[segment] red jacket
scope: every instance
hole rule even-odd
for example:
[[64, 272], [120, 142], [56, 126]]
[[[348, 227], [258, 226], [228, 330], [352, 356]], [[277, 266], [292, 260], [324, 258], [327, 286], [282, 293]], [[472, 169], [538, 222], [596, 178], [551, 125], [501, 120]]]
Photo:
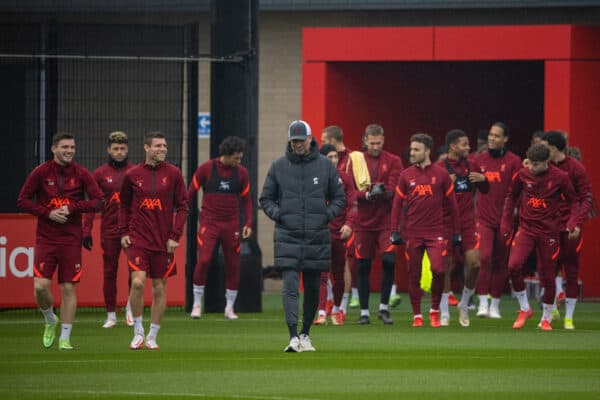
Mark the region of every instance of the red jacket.
[[[583, 223], [588, 219], [593, 206], [591, 187], [588, 176], [584, 166], [574, 158], [566, 155], [566, 158], [561, 162], [554, 165], [568, 174], [571, 182], [575, 191], [579, 206], [576, 221], [577, 226], [582, 227]], [[566, 225], [569, 219], [569, 205], [564, 201], [561, 205], [561, 216], [562, 230], [566, 230]]]
[[340, 230], [345, 224], [354, 230], [356, 214], [356, 191], [354, 181], [351, 175], [348, 174], [340, 170], [338, 172], [346, 197], [346, 206], [342, 212], [330, 222], [329, 226], [332, 238], [339, 239], [340, 237]]
[[[101, 228], [101, 238], [120, 238], [120, 233], [118, 227], [118, 215], [120, 204], [120, 192], [123, 181], [124, 174], [134, 166], [129, 162], [122, 168], [118, 168], [108, 163], [104, 164], [96, 169], [93, 173], [93, 178], [100, 188], [104, 193], [105, 199], [104, 207], [102, 211]], [[83, 236], [91, 236], [95, 213], [88, 213], [84, 215], [83, 232]]]
[[443, 212], [444, 208], [448, 209], [452, 223], [451, 234], [460, 233], [459, 213], [453, 186], [450, 176], [446, 170], [436, 165], [432, 164], [422, 169], [414, 165], [404, 170], [401, 174], [396, 187], [391, 218], [392, 230], [399, 230], [404, 238], [425, 237], [446, 237], [448, 230], [443, 218]]
[[485, 175], [489, 184], [489, 189], [488, 193], [478, 195], [476, 212], [477, 214], [477, 221], [479, 224], [493, 228], [498, 228], [500, 224], [504, 202], [513, 177], [522, 167], [521, 161], [519, 157], [510, 151], [506, 151], [501, 157], [496, 158], [491, 156], [488, 152], [484, 152], [478, 155], [475, 159], [479, 165], [481, 173]]
[[[83, 167], [75, 162], [65, 166], [61, 166], [52, 159], [34, 169], [25, 181], [18, 198], [18, 207], [25, 211], [38, 217], [36, 243], [70, 245], [81, 246], [82, 234], [82, 227], [81, 214], [102, 209], [104, 198], [103, 194], [90, 173]], [[66, 204], [70, 213], [67, 223], [61, 224], [49, 219], [50, 211], [59, 208]], [[87, 193], [88, 199], [84, 198]]]
[[[234, 174], [234, 168], [226, 166], [216, 158], [205, 162], [196, 169], [188, 189], [188, 201], [191, 201], [197, 193], [201, 187], [203, 191], [200, 220], [221, 221], [226, 221], [239, 220], [239, 200], [241, 199], [245, 220], [245, 226], [251, 227], [253, 222], [252, 203], [250, 193], [249, 175], [247, 170], [244, 166], [240, 165], [235, 168], [237, 176], [235, 182], [231, 179]], [[211, 177], [216, 180], [221, 189], [214, 190], [208, 187], [211, 183]], [[213, 170], [214, 165], [217, 171]]]
[[187, 215], [187, 192], [181, 171], [173, 165], [165, 162], [152, 166], [144, 162], [133, 167], [125, 174], [121, 191], [121, 206], [119, 212], [119, 231], [121, 236], [129, 235], [132, 245], [151, 251], [159, 251], [166, 252], [167, 240], [179, 241]]
[[365, 150], [364, 155], [369, 172], [372, 184], [380, 183], [384, 183], [385, 189], [387, 195], [379, 199], [370, 201], [366, 199], [366, 192], [356, 191], [357, 201], [358, 206], [356, 217], [356, 231], [377, 231], [389, 229], [390, 217], [393, 195], [395, 187], [403, 167], [401, 159], [397, 156], [383, 150], [378, 158], [370, 156]]
[[564, 230], [562, 221], [562, 203], [566, 202], [568, 206], [568, 221], [565, 227], [570, 230], [577, 226], [578, 206], [577, 199], [572, 185], [569, 180], [568, 174], [549, 163], [548, 170], [539, 175], [532, 175], [527, 168], [522, 168], [515, 176], [509, 189], [502, 216], [501, 233], [507, 234], [512, 232], [515, 205], [520, 201], [519, 212], [519, 229], [536, 236], [551, 237], [558, 237], [560, 231]]

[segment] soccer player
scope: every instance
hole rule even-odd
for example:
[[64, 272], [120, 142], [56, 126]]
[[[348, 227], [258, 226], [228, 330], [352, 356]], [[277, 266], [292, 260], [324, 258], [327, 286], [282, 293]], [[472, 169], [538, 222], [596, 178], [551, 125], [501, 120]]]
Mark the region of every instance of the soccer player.
[[364, 157], [370, 178], [371, 186], [367, 191], [357, 191], [357, 212], [355, 228], [355, 254], [357, 259], [359, 295], [360, 299], [360, 317], [357, 323], [362, 325], [370, 323], [369, 303], [371, 263], [378, 249], [381, 253], [382, 272], [381, 281], [381, 290], [378, 317], [385, 324], [393, 324], [388, 307], [391, 288], [394, 282], [396, 247], [388, 241], [391, 233], [390, 224], [390, 217], [394, 187], [403, 168], [402, 161], [398, 156], [383, 150], [384, 140], [384, 130], [379, 124], [369, 124], [365, 130], [365, 142], [367, 149], [364, 153]]
[[[335, 219], [330, 222], [329, 226], [331, 238], [331, 265], [329, 273], [325, 272], [321, 274], [321, 287], [319, 307], [319, 314], [315, 324], [320, 325], [326, 324], [326, 314], [325, 310], [326, 298], [326, 291], [323, 290], [323, 286], [330, 274], [332, 278], [333, 304], [331, 315], [333, 325], [343, 325], [345, 318], [345, 312], [342, 305], [345, 284], [344, 273], [346, 262], [346, 248], [347, 240], [351, 237], [355, 211], [355, 193], [354, 184], [350, 176], [343, 171], [338, 171], [342, 184], [346, 198], [346, 207]], [[337, 168], [338, 160], [338, 153], [333, 145], [325, 144], [320, 148], [320, 153], [326, 156]]]
[[[149, 132], [144, 139], [145, 161], [133, 167], [125, 174], [121, 191], [121, 206], [119, 212], [119, 231], [121, 235], [121, 246], [125, 248], [131, 273], [131, 285], [130, 300], [134, 323], [134, 336], [130, 344], [130, 349], [135, 350], [145, 347], [150, 350], [158, 350], [157, 338], [162, 317], [166, 307], [166, 286], [168, 278], [176, 274], [176, 267], [174, 253], [178, 246], [187, 215], [187, 192], [181, 171], [173, 165], [166, 162], [167, 144], [165, 136], [159, 132]], [[152, 279], [152, 292], [151, 323], [148, 335], [144, 337], [144, 328], [142, 322], [144, 303], [143, 295], [147, 275]]]
[[[500, 309], [500, 299], [505, 287], [508, 275], [507, 264], [508, 246], [499, 233], [501, 215], [509, 185], [513, 176], [521, 167], [521, 159], [506, 148], [509, 137], [509, 129], [503, 122], [496, 122], [491, 126], [488, 136], [488, 149], [477, 156], [474, 160], [480, 165], [480, 172], [486, 176], [489, 186], [489, 192], [478, 195], [476, 211], [477, 227], [480, 238], [480, 254], [481, 262], [477, 285], [477, 292], [479, 299], [479, 307], [477, 313], [477, 317], [501, 318]], [[487, 296], [491, 294], [491, 305]]]
[[[514, 207], [519, 201], [519, 223], [517, 231], [513, 238], [508, 265], [512, 283], [520, 308], [518, 316], [513, 325], [513, 329], [521, 329], [533, 313], [528, 301], [522, 270], [523, 264], [531, 251], [536, 250], [540, 267], [540, 281], [544, 289], [542, 318], [539, 327], [545, 331], [552, 330], [550, 323], [555, 293], [556, 260], [559, 254], [560, 232], [566, 225], [568, 239], [575, 241], [579, 236], [581, 228], [578, 221], [578, 210], [579, 206], [574, 190], [567, 173], [549, 163], [550, 150], [544, 143], [531, 145], [527, 152], [528, 166], [523, 168], [513, 178], [504, 206], [500, 231], [504, 240], [511, 240], [514, 224]], [[562, 215], [563, 211], [563, 203], [567, 203], [567, 221], [565, 225]]]
[[[350, 158], [351, 150], [344, 145], [343, 138], [343, 130], [338, 126], [333, 125], [325, 128], [322, 133], [321, 140], [322, 144], [329, 144], [334, 145], [338, 153], [338, 160], [337, 169], [351, 176], [352, 172], [351, 170], [352, 166]], [[357, 270], [356, 259], [354, 256], [354, 249], [351, 243], [350, 243], [347, 250], [347, 261], [350, 274], [350, 283], [351, 297], [348, 305], [352, 308], [356, 308], [360, 306], [358, 295], [358, 274]], [[344, 293], [344, 298], [346, 298], [348, 294]], [[347, 301], [347, 299], [342, 301]]]
[[208, 271], [215, 247], [220, 244], [224, 252], [225, 266], [226, 306], [224, 312], [225, 318], [231, 320], [239, 319], [234, 310], [234, 305], [238, 292], [240, 276], [240, 222], [239, 203], [241, 199], [245, 222], [242, 231], [241, 239], [248, 239], [252, 233], [253, 213], [248, 170], [241, 163], [244, 150], [244, 142], [239, 137], [231, 136], [224, 139], [219, 146], [219, 156], [200, 165], [196, 170], [188, 189], [188, 198], [190, 202], [201, 188], [203, 192], [199, 231], [197, 237], [198, 261], [195, 267], [193, 278], [193, 292], [194, 300], [191, 317], [196, 319], [201, 317], [201, 307]]
[[[133, 166], [128, 160], [128, 138], [126, 132], [116, 131], [109, 134], [107, 151], [108, 155], [108, 162], [96, 169], [93, 173], [94, 179], [103, 192], [106, 200], [102, 212], [101, 228], [100, 228], [104, 278], [103, 283], [103, 292], [107, 316], [102, 328], [112, 328], [116, 326], [117, 273], [119, 265], [119, 259], [121, 251], [120, 234], [118, 230], [118, 212], [120, 205], [120, 192], [124, 174]], [[88, 250], [92, 250], [93, 242], [91, 234], [95, 213], [88, 213], [84, 215], [83, 230], [83, 247]], [[129, 300], [126, 307], [126, 324], [132, 327], [133, 323]]]
[[443, 216], [443, 208], [448, 209], [452, 226], [452, 247], [461, 246], [458, 207], [452, 181], [447, 171], [431, 162], [430, 155], [433, 143], [431, 136], [419, 132], [410, 137], [410, 161], [412, 165], [401, 173], [396, 187], [391, 216], [391, 225], [393, 232], [389, 240], [394, 244], [405, 243], [409, 277], [408, 287], [413, 313], [413, 327], [422, 327], [421, 301], [422, 291], [420, 285], [423, 256], [425, 249], [429, 257], [433, 276], [431, 290], [430, 327], [437, 328], [441, 327], [439, 307], [444, 281], [444, 257], [447, 251], [448, 231]]
[[[567, 173], [576, 193], [579, 209], [577, 219], [577, 226], [582, 227], [592, 209], [592, 195], [590, 182], [584, 166], [574, 158], [565, 154], [567, 141], [560, 131], [548, 131], [542, 138], [542, 143], [546, 144], [550, 151], [550, 160], [552, 164]], [[569, 210], [566, 203], [561, 203], [560, 219], [561, 223], [559, 261], [564, 267], [566, 275], [566, 290], [564, 328], [571, 330], [575, 328], [573, 322], [573, 315], [577, 301], [578, 289], [579, 257], [583, 236], [582, 232], [576, 240], [568, 240], [569, 233], [566, 229], [569, 217]], [[554, 309], [558, 314], [555, 295]]]
[[[474, 192], [487, 193], [489, 189], [489, 185], [485, 176], [480, 171], [480, 167], [474, 159], [469, 159], [470, 149], [468, 136], [463, 130], [455, 129], [448, 132], [446, 136], [446, 144], [448, 148], [448, 157], [441, 161], [437, 165], [447, 170], [453, 182], [459, 212], [460, 232], [462, 239], [461, 249], [464, 255], [466, 270], [461, 300], [458, 304], [460, 326], [468, 327], [470, 323], [468, 312], [469, 301], [474, 292], [480, 267], [479, 236], [476, 228]], [[448, 326], [450, 317], [448, 309], [450, 292], [450, 278], [452, 268], [456, 265], [453, 248], [448, 248], [447, 267], [443, 293], [440, 306], [442, 326]]]
[[[320, 155], [309, 125], [304, 121], [298, 120], [291, 123], [288, 130], [288, 143], [285, 154], [273, 162], [269, 170], [259, 199], [262, 209], [271, 220], [275, 221], [274, 242], [275, 266], [282, 270], [283, 281], [282, 298], [290, 340], [289, 344], [284, 348], [284, 352], [316, 351], [310, 339], [310, 329], [318, 307], [320, 278], [321, 272], [329, 271], [331, 263], [331, 252], [330, 235], [328, 223], [336, 217], [346, 206], [345, 194], [336, 169], [331, 162]], [[300, 271], [304, 286], [302, 326], [299, 336], [297, 331], [298, 325], [299, 293]]]
[[82, 223], [81, 214], [102, 209], [104, 197], [102, 192], [88, 171], [73, 161], [76, 147], [74, 136], [69, 133], [58, 133], [53, 136], [51, 149], [53, 158], [33, 170], [27, 178], [18, 196], [18, 206], [24, 211], [38, 217], [36, 236], [34, 271], [34, 294], [45, 320], [45, 327], [43, 337], [43, 346], [49, 348], [53, 345], [59, 320], [53, 309], [54, 300], [50, 289], [52, 277], [57, 269], [62, 298], [60, 316], [62, 320], [59, 346], [59, 350], [73, 350], [70, 340], [71, 330], [77, 307], [76, 285], [80, 280], [82, 269], [81, 245], [82, 241]]

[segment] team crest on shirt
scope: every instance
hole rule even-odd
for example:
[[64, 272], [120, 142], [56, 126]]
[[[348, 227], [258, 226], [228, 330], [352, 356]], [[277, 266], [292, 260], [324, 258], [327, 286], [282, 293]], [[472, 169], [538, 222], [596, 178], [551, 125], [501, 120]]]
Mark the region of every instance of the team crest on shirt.
[[106, 176], [105, 179], [108, 184], [111, 184], [113, 181], [112, 177], [110, 176]]
[[138, 256], [134, 258], [134, 263], [138, 265], [140, 264], [140, 257]]
[[43, 271], [45, 264], [45, 262], [40, 262], [38, 268], [38, 269], [40, 272]]
[[313, 177], [313, 183], [314, 185], [318, 185], [319, 183], [319, 178], [317, 177]]
[[75, 184], [75, 178], [71, 178], [69, 181], [69, 183], [71, 186], [75, 186], [76, 182]]
[[229, 191], [231, 190], [230, 183], [231, 182], [227, 181], [221, 180], [219, 184], [219, 190], [222, 191]]
[[161, 184], [164, 186], [166, 186], [168, 182], [168, 181], [167, 177], [162, 177], [161, 180]]
[[386, 163], [385, 162], [382, 166], [382, 171], [385, 173], [386, 172], [388, 168]]
[[409, 182], [409, 186], [412, 187], [414, 187], [416, 185], [416, 181], [414, 180], [410, 180]]
[[53, 186], [55, 182], [53, 182], [55, 181], [51, 179], [47, 179], [46, 182], [48, 186]]
[[500, 171], [503, 172], [504, 172], [506, 168], [506, 164], [502, 163], [504, 164], [501, 164]]
[[77, 263], [76, 265], [75, 263], [75, 269], [77, 270], [81, 269], [81, 264]]
[[433, 186], [436, 182], [436, 178], [434, 175], [431, 179], [431, 183]]
[[552, 181], [550, 181], [552, 180], [548, 181], [547, 186], [547, 187], [549, 190], [552, 186]]
[[140, 188], [142, 187], [143, 183], [143, 179], [141, 178], [136, 178], [135, 181], [135, 185]]

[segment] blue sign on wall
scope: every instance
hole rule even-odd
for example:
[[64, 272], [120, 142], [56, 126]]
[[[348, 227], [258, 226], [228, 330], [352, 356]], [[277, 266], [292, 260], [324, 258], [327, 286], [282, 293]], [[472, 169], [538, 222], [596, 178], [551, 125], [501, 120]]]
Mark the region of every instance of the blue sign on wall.
[[208, 138], [210, 137], [211, 125], [211, 117], [209, 112], [199, 112], [198, 115], [198, 138]]

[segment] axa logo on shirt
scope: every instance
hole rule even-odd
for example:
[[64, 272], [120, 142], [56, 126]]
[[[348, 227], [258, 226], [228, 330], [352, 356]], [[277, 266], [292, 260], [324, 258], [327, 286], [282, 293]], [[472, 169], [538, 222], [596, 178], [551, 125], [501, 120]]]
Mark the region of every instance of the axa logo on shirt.
[[415, 187], [412, 193], [415, 194], [415, 193], [419, 196], [433, 195], [433, 193], [431, 185], [427, 184], [422, 185], [420, 183], [419, 185], [415, 185]]
[[147, 209], [152, 210], [157, 209], [161, 211], [163, 210], [162, 201], [158, 198], [144, 198], [139, 207], [141, 209]]
[[60, 208], [65, 205], [70, 205], [70, 200], [67, 198], [57, 197], [55, 197], [49, 200], [48, 206], [49, 206], [56, 209]]
[[109, 204], [112, 203], [120, 204], [120, 192], [114, 192], [109, 200]]
[[527, 201], [527, 205], [531, 206], [531, 207], [536, 209], [541, 208], [547, 208], [547, 205], [544, 199], [540, 198], [532, 197]]
[[495, 182], [500, 183], [501, 181], [501, 177], [499, 172], [495, 171], [486, 171], [485, 173], [486, 179], [487, 177], [488, 182], [492, 183]]
[[[0, 236], [0, 278], [6, 278], [8, 272], [16, 278], [28, 278], [33, 276], [34, 248], [32, 247], [16, 247], [12, 249], [7, 249], [8, 240], [6, 236]], [[25, 257], [25, 262], [23, 262], [23, 257]]]

